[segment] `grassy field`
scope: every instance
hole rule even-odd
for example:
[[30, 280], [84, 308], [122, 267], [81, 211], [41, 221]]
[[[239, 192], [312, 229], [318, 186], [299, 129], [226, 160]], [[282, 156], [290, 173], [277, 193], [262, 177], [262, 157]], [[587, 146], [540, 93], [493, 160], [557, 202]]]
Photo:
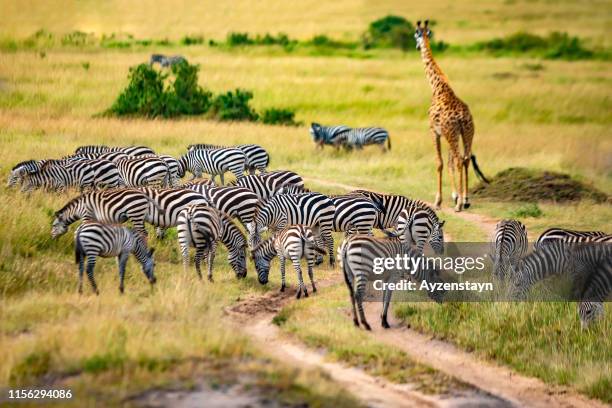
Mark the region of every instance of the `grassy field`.
[[[227, 50], [200, 45], [189, 47], [134, 47], [127, 50], [60, 47], [0, 51], [0, 176], [6, 177], [13, 164], [26, 159], [64, 156], [81, 144], [145, 144], [162, 153], [178, 156], [193, 142], [262, 144], [271, 153], [273, 169], [291, 169], [305, 176], [397, 193], [431, 201], [434, 196], [433, 146], [426, 122], [430, 93], [418, 54], [381, 49], [365, 60], [334, 55], [315, 57], [278, 52], [274, 48]], [[158, 287], [152, 293], [131, 260], [126, 296], [118, 296], [114, 260], [101, 261], [97, 267], [102, 296], [77, 296], [71, 233], [54, 242], [49, 235], [52, 213], [71, 197], [37, 193], [27, 196], [2, 186], [0, 195], [0, 386], [61, 382], [82, 390], [96, 388], [94, 396], [116, 401], [155, 386], [215, 375], [221, 364], [232, 365], [253, 373], [257, 384], [289, 401], [302, 400], [315, 404], [349, 405], [354, 401], [320, 374], [295, 370], [267, 360], [248, 338], [225, 324], [222, 309], [242, 297], [276, 289], [276, 273], [271, 273], [273, 289], [258, 286], [250, 264], [248, 279], [237, 283], [225, 262], [225, 251], [216, 258], [216, 284], [196, 282], [195, 273], [183, 274], [175, 241], [158, 243]], [[304, 39], [320, 33], [357, 40], [369, 22], [388, 13], [403, 14], [412, 21], [425, 16], [437, 20], [436, 37], [454, 44], [465, 44], [525, 30], [542, 34], [558, 29], [581, 37], [592, 47], [609, 47], [610, 3], [602, 0], [585, 3], [536, 1], [438, 2], [426, 6], [398, 1], [362, 3], [345, 0], [324, 5], [307, 1], [295, 5], [269, 1], [211, 6], [210, 2], [125, 6], [124, 2], [103, 3], [52, 1], [34, 5], [0, 0], [3, 17], [0, 38], [25, 38], [42, 27], [59, 35], [76, 29], [101, 34], [128, 32], [140, 37], [177, 39], [192, 33], [222, 39], [229, 30], [256, 33], [285, 31], [292, 37]], [[458, 95], [469, 104], [477, 124], [473, 150], [488, 177], [514, 165], [569, 173], [609, 194], [612, 190], [612, 111], [610, 62], [596, 60], [571, 62], [519, 58], [494, 58], [483, 54], [457, 55], [451, 53], [438, 59]], [[416, 327], [551, 383], [567, 384], [587, 394], [610, 402], [611, 366], [610, 313], [589, 332], [580, 332], [575, 305], [467, 305], [456, 308], [411, 303], [397, 308], [396, 313]], [[278, 127], [244, 123], [220, 123], [194, 118], [171, 121], [102, 118], [95, 116], [109, 107], [125, 84], [129, 67], [147, 60], [153, 51], [182, 54], [201, 66], [200, 84], [216, 92], [237, 87], [253, 90], [255, 108], [284, 107], [294, 109], [302, 127]], [[400, 359], [384, 363], [389, 351], [355, 330], [342, 308], [349, 306], [346, 292], [334, 287], [319, 297], [289, 308], [283, 328], [315, 347], [328, 347], [335, 358], [361, 366], [372, 356], [371, 372], [401, 381], [410, 364]], [[393, 151], [382, 156], [376, 148], [350, 154], [315, 150], [306, 128], [310, 122], [384, 126], [390, 130]], [[583, 202], [570, 204], [539, 203], [543, 216], [523, 218], [532, 238], [551, 225], [612, 231], [612, 206]], [[446, 231], [457, 241], [487, 240], [480, 227], [445, 213]], [[496, 218], [509, 217], [522, 203], [473, 201], [472, 211]], [[445, 205], [451, 201], [445, 171]], [[311, 187], [328, 193], [335, 190], [312, 183]], [[336, 337], [321, 334], [341, 326]], [[513, 335], [501, 340], [499, 333], [508, 331]], [[323, 276], [341, 273], [323, 270]]]

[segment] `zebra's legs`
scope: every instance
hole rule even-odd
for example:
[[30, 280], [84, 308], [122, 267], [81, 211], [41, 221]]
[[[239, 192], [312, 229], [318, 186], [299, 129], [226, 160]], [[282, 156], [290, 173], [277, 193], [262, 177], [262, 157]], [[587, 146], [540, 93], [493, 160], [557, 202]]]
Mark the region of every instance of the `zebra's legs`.
[[308, 269], [308, 273], [311, 284], [312, 285], [313, 293], [317, 291], [314, 281], [313, 268], [314, 264], [314, 260], [310, 259], [312, 260], [308, 260], [308, 265], [307, 263]]
[[93, 292], [97, 295], [99, 295], [99, 293], [94, 277], [94, 271], [96, 259], [96, 255], [88, 255], [87, 258], [87, 272], [88, 278], [92, 287]]
[[352, 309], [353, 315], [353, 321], [355, 325], [355, 326], [359, 327], [359, 322], [358, 320], [355, 299], [353, 284], [349, 277], [349, 271], [347, 271], [348, 265], [344, 264], [343, 267], [343, 273], [345, 280], [345, 282], [348, 288], [351, 300]]
[[219, 178], [220, 176], [220, 182], [221, 184], [220, 183], [221, 186], [225, 185], [224, 182], [224, 173], [220, 173]]
[[156, 237], [161, 240], [164, 239], [165, 239], [166, 231], [166, 229], [165, 228], [157, 227], [156, 230]]
[[[195, 260], [195, 265], [197, 274], [200, 280], [202, 279], [201, 268], [201, 261], [204, 256], [205, 252], [205, 248], [199, 247], [197, 249], [196, 247]], [[211, 280], [212, 281], [210, 277], [209, 280]]]
[[371, 328], [366, 319], [363, 304], [364, 287], [362, 284], [358, 283], [355, 295], [355, 299], [357, 303], [358, 310], [361, 323], [364, 327], [367, 330], [371, 330]]
[[126, 253], [121, 253], [118, 257], [119, 274], [120, 282], [119, 289], [120, 293], [124, 294], [124, 281], [126, 265], [129, 257], [129, 253], [125, 252]]
[[324, 239], [328, 249], [329, 259], [329, 263], [331, 267], [335, 266], [334, 245], [333, 238], [331, 234], [331, 231], [325, 231], [327, 232], [322, 232], [321, 234], [323, 238]]
[[280, 268], [281, 274], [281, 286], [280, 291], [283, 293], [286, 287], [285, 274], [285, 257], [281, 255], [279, 255]]
[[80, 253], [78, 262], [79, 266], [79, 274], [78, 293], [82, 295], [83, 287], [82, 289], [83, 284], [84, 264], [84, 255]]
[[304, 297], [308, 297], [308, 292], [306, 287], [303, 281], [303, 277], [300, 262], [300, 258], [292, 260], [292, 262], [298, 278], [298, 287], [296, 295], [296, 299], [300, 299], [302, 291], [303, 291], [304, 295]]
[[212, 272], [213, 268], [213, 264], [216, 252], [217, 243], [213, 242], [210, 247], [208, 254], [207, 260], [208, 264], [208, 280], [213, 283], [213, 277]]
[[187, 272], [189, 264], [189, 247], [188, 243], [184, 242], [180, 242], [180, 248], [182, 256], [183, 262], [183, 267], [185, 272]]
[[381, 323], [382, 327], [386, 329], [391, 327], [390, 326], [387, 320], [387, 315], [389, 306], [393, 292], [387, 288], [386, 288], [383, 295], [383, 310], [381, 316]]

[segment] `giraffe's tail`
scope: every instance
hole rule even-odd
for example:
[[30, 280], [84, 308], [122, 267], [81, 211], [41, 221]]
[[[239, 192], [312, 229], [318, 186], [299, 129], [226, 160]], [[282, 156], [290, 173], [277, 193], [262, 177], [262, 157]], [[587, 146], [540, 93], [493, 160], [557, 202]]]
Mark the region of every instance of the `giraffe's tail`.
[[388, 136], [387, 139], [387, 148], [390, 152], [391, 148], [391, 143], [390, 136]]
[[486, 184], [490, 184], [489, 180], [486, 178], [480, 169], [478, 165], [476, 160], [476, 156], [473, 154], [471, 155], [471, 159], [474, 169], [474, 170], [478, 178]]

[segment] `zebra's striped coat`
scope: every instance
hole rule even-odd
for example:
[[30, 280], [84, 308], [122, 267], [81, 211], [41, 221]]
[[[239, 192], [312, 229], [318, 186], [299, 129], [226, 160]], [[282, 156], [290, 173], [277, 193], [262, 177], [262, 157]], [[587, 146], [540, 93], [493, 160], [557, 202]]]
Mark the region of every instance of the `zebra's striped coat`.
[[292, 171], [278, 170], [264, 174], [256, 175], [249, 175], [229, 184], [246, 188], [254, 192], [261, 200], [268, 200], [275, 194], [277, 190], [284, 186], [295, 186], [299, 188], [304, 188], [304, 183], [302, 177]]
[[391, 148], [391, 143], [389, 135], [385, 129], [376, 127], [368, 127], [366, 128], [354, 128], [340, 134], [334, 139], [334, 144], [338, 146], [341, 145], [347, 149], [361, 149], [365, 146], [370, 145], [379, 145], [383, 151], [390, 150]]
[[515, 264], [527, 253], [528, 247], [528, 241], [526, 227], [520, 221], [514, 220], [501, 220], [496, 226], [493, 238], [492, 247], [492, 260], [494, 264], [493, 275], [498, 279], [502, 280], [510, 276], [510, 266]]
[[245, 170], [246, 158], [243, 151], [235, 148], [220, 148], [218, 149], [196, 149], [189, 151], [179, 159], [180, 167], [181, 167], [179, 176], [183, 177], [186, 171], [192, 172], [194, 178], [201, 177], [203, 173], [209, 174], [214, 183], [215, 176], [219, 175], [222, 186], [224, 183], [224, 174], [229, 171], [235, 176], [237, 180], [241, 179]]
[[116, 163], [117, 167], [126, 186], [131, 187], [151, 186], [152, 187], [168, 187], [171, 183], [171, 174], [167, 163], [162, 159], [155, 157], [136, 157], [122, 160]]
[[424, 247], [427, 242], [431, 243], [432, 248], [436, 254], [442, 254], [444, 251], [444, 236], [443, 229], [444, 221], [440, 221], [434, 210], [427, 204], [419, 200], [411, 200], [411, 203], [401, 211], [397, 219], [396, 229], [398, 234], [408, 243], [415, 246], [419, 253], [423, 253]]
[[[261, 174], [266, 173], [267, 166], [269, 165], [270, 160], [268, 152], [261, 146], [256, 144], [242, 144], [231, 147], [239, 149], [245, 153], [245, 169], [251, 175], [255, 174], [256, 170], [259, 170]], [[188, 146], [188, 151], [199, 149], [211, 149], [226, 148], [230, 146], [221, 146], [209, 144], [193, 144]]]
[[310, 133], [314, 141], [318, 148], [323, 149], [324, 145], [331, 145], [337, 148], [340, 146], [336, 141], [339, 136], [350, 130], [348, 126], [341, 125], [337, 126], [323, 126], [317, 123], [311, 123]]

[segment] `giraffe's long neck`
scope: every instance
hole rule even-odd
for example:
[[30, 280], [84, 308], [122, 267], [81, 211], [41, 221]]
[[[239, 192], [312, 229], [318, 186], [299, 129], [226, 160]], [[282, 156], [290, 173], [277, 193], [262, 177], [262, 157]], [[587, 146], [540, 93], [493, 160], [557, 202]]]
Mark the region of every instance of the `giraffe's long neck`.
[[424, 64], [426, 75], [432, 89], [434, 97], [438, 96], [443, 93], [450, 91], [452, 94], [452, 90], [445, 75], [440, 68], [434, 59], [432, 53], [430, 46], [429, 39], [425, 38], [421, 47], [421, 57]]

